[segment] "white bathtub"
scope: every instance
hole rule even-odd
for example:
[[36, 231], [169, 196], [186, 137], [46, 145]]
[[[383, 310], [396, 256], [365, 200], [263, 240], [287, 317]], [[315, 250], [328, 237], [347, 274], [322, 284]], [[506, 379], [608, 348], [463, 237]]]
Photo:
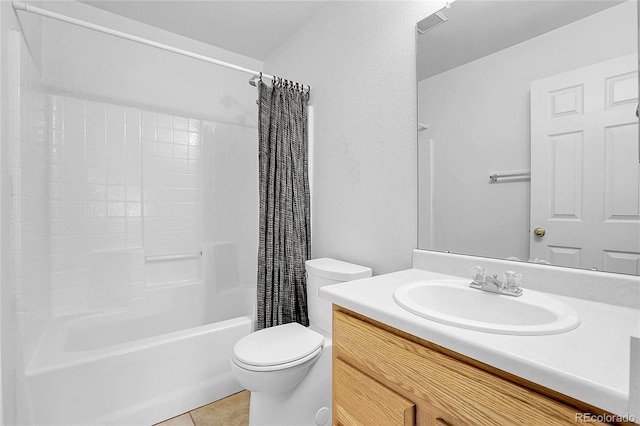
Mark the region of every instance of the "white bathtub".
[[249, 315], [239, 315], [232, 319], [220, 320], [236, 311], [246, 313], [248, 301], [253, 301], [254, 289], [241, 288], [216, 296], [214, 304], [201, 303], [202, 308], [185, 305], [184, 301], [203, 296], [207, 289], [202, 282], [153, 290], [150, 297], [141, 299], [126, 310], [95, 312], [88, 314], [54, 318], [50, 323], [32, 360], [25, 370], [24, 395], [26, 417], [21, 423], [44, 425], [148, 425], [167, 419], [241, 390], [231, 372], [229, 361], [234, 343], [252, 331], [252, 321]]

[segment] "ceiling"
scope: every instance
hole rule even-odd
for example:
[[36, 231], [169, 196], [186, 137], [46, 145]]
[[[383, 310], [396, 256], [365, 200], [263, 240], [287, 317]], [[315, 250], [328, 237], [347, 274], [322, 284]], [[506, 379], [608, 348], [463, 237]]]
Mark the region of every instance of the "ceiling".
[[[259, 60], [264, 61], [323, 9], [339, 2], [328, 0], [78, 0], [82, 3], [159, 28]], [[418, 62], [418, 81], [503, 49], [621, 3], [621, 0], [457, 0], [447, 9], [443, 9], [449, 20], [419, 36], [417, 40]]]
[[263, 61], [309, 21], [313, 16], [333, 2], [329, 1], [274, 1], [264, 0], [260, 1], [184, 0], [80, 0], [80, 2], [115, 14], [256, 59]]
[[418, 68], [418, 81], [459, 66], [563, 26], [623, 2], [622, 0], [500, 0], [457, 0], [448, 8], [442, 10], [449, 20], [417, 36]]

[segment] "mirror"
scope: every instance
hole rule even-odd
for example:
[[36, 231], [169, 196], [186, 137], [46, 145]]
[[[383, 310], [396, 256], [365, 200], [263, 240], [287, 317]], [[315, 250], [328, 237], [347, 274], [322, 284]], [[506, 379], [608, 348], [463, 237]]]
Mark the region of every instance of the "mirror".
[[580, 0], [560, 1], [519, 0], [503, 1], [459, 0], [417, 23], [419, 202], [418, 248], [479, 256], [518, 260], [636, 275], [640, 272], [640, 177], [638, 119], [638, 19], [637, 2]]

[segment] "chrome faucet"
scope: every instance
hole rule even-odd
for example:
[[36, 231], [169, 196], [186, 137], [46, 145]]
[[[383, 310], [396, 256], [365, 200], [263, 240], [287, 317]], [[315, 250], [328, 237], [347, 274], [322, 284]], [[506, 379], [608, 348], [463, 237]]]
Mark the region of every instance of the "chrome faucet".
[[504, 277], [502, 282], [498, 278], [497, 274], [489, 275], [485, 267], [473, 267], [473, 280], [469, 285], [470, 287], [484, 291], [512, 296], [522, 296], [523, 290], [520, 286], [521, 274], [511, 271], [507, 271], [503, 274]]

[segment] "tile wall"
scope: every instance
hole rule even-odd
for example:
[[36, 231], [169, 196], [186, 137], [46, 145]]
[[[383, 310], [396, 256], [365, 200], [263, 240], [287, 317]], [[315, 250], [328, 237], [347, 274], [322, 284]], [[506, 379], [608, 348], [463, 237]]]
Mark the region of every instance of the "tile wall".
[[[43, 49], [39, 41], [54, 38], [41, 37], [45, 21], [20, 15], [20, 23], [12, 9], [3, 5], [2, 50], [2, 61], [8, 72], [1, 96], [3, 126], [2, 151], [3, 189], [9, 180], [12, 191], [3, 191], [1, 204], [9, 213], [3, 222], [3, 247], [10, 255], [3, 258], [3, 284], [0, 289], [1, 312], [1, 370], [3, 393], [0, 416], [12, 425], [19, 412], [26, 412], [22, 376], [50, 319], [55, 316], [81, 314], [96, 310], [130, 308], [135, 300], [146, 306], [156, 301], [147, 299], [158, 287], [183, 284], [195, 280], [204, 280], [206, 284], [185, 288], [181, 293], [206, 295], [193, 302], [202, 304], [197, 309], [221, 313], [209, 317], [216, 320], [249, 313], [254, 299], [245, 303], [247, 288], [255, 287], [257, 240], [257, 137], [255, 128], [218, 123], [86, 99], [48, 93], [38, 69], [45, 61], [44, 50], [53, 54], [54, 62], [61, 63], [54, 49]], [[209, 65], [198, 80], [207, 84], [215, 80], [216, 95], [192, 98], [205, 91], [191, 80], [177, 104], [154, 102], [154, 98], [173, 101], [174, 95], [153, 96], [144, 92], [154, 85], [142, 85], [143, 91], [134, 91], [135, 100], [162, 108], [179, 108], [240, 123], [256, 123], [250, 108], [238, 119], [238, 106], [254, 102], [243, 77], [244, 86], [223, 86], [227, 78], [211, 80]], [[160, 262], [145, 262], [145, 256], [202, 252], [197, 258]], [[80, 77], [94, 79], [93, 74], [69, 75], [61, 74], [66, 83], [60, 90], [87, 90], [75, 80]], [[105, 96], [128, 100], [133, 92], [123, 84]], [[123, 65], [124, 75], [147, 72], [136, 63]], [[186, 305], [187, 296], [171, 299], [172, 305]], [[228, 106], [229, 96], [240, 99], [240, 104]], [[166, 69], [153, 76], [164, 82]], [[222, 293], [234, 293], [232, 298], [224, 299]], [[167, 93], [182, 93], [174, 88]]]
[[117, 306], [119, 301], [126, 300], [135, 284], [144, 280], [142, 265], [141, 174], [140, 110], [60, 96], [51, 96], [50, 162], [49, 166], [50, 190], [50, 228], [52, 305], [54, 316]]
[[203, 230], [209, 243], [208, 248], [207, 279], [215, 283], [217, 292], [232, 290], [238, 282], [242, 285], [252, 284], [255, 288], [257, 269], [258, 224], [259, 207], [258, 196], [258, 137], [256, 128], [232, 125], [204, 122], [202, 131], [205, 163], [214, 165], [205, 174], [205, 187], [203, 205], [206, 212], [203, 219]]
[[255, 129], [200, 120], [57, 95], [51, 97], [50, 188], [51, 267], [52, 307], [54, 315], [74, 314], [93, 310], [125, 308], [132, 299], [144, 297], [155, 287], [207, 280], [207, 286], [215, 286], [217, 293], [225, 288], [255, 283], [255, 264], [257, 240], [257, 138]]
[[[212, 173], [211, 162], [207, 162], [203, 152], [202, 128], [203, 123], [199, 120], [144, 111], [142, 125], [144, 159], [143, 164], [144, 188], [144, 247], [146, 256], [169, 259], [165, 261], [151, 261], [147, 263], [146, 274], [148, 284], [156, 285], [174, 282], [196, 281], [202, 279], [202, 258], [203, 244], [207, 239], [203, 231], [203, 217], [205, 213], [202, 203], [207, 182], [204, 178]], [[175, 259], [167, 258], [176, 255]]]
[[[255, 284], [258, 208], [257, 167], [257, 136], [255, 128], [196, 119], [68, 96], [48, 94], [41, 84], [39, 73], [19, 32], [9, 31], [8, 55], [9, 145], [12, 183], [10, 233], [12, 285], [3, 287], [2, 357], [15, 359], [19, 371], [30, 359], [49, 319], [54, 316], [78, 314], [99, 310], [127, 309], [133, 300], [150, 297], [157, 286], [178, 285], [205, 280], [204, 298], [193, 303], [207, 304], [205, 311], [218, 310], [209, 317], [215, 320], [247, 313], [254, 300], [235, 303]], [[197, 253], [191, 258], [153, 262], [148, 257]], [[3, 372], [8, 381], [15, 373]], [[235, 293], [226, 300], [225, 293]]]
[[[49, 206], [47, 134], [48, 122], [48, 97], [41, 86], [38, 70], [31, 57], [21, 35], [11, 29], [9, 41], [10, 49], [9, 91], [12, 198], [11, 203], [11, 250], [13, 287], [15, 294], [17, 321], [15, 330], [22, 343], [15, 346], [17, 362], [28, 359], [50, 316], [49, 255]], [[3, 345], [7, 340], [3, 332]]]
[[10, 272], [11, 280], [3, 283], [1, 290], [2, 308], [2, 342], [3, 414], [5, 422], [13, 423], [24, 401], [24, 382], [22, 373], [44, 331], [51, 312], [50, 300], [49, 259], [49, 213], [47, 133], [48, 125], [48, 96], [42, 87], [38, 69], [21, 35], [17, 30], [9, 29], [7, 33], [7, 58], [8, 142], [3, 148], [8, 147], [11, 186], [9, 206]]

